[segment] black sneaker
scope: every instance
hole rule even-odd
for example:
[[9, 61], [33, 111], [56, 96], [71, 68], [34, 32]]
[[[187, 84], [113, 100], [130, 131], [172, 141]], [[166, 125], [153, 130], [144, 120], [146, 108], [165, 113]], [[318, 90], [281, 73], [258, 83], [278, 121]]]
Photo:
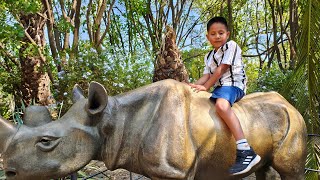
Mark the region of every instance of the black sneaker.
[[251, 168], [258, 164], [261, 159], [261, 157], [254, 152], [252, 148], [249, 149], [251, 150], [237, 150], [237, 152], [236, 163], [229, 169], [229, 173], [232, 175], [236, 175], [243, 174], [251, 170]]

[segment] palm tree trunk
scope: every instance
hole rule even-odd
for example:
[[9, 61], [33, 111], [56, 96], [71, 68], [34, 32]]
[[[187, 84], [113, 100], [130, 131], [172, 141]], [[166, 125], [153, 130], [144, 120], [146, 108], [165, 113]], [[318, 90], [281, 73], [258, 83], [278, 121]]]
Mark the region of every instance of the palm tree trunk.
[[45, 45], [44, 28], [46, 22], [46, 18], [39, 14], [35, 13], [36, 14], [20, 14], [20, 24], [24, 27], [26, 36], [23, 40], [23, 44], [20, 49], [19, 53], [21, 66], [21, 89], [23, 97], [22, 97], [24, 104], [29, 105], [33, 101], [42, 105], [46, 105], [51, 104], [53, 100], [50, 89], [50, 79], [46, 71], [45, 62], [46, 60], [42, 53]]
[[181, 59], [181, 54], [176, 44], [176, 35], [172, 27], [167, 26], [166, 29], [166, 33], [162, 40], [160, 50], [157, 56], [153, 80], [154, 82], [159, 81], [165, 79], [174, 79], [181, 82], [189, 82], [189, 76], [183, 63]]

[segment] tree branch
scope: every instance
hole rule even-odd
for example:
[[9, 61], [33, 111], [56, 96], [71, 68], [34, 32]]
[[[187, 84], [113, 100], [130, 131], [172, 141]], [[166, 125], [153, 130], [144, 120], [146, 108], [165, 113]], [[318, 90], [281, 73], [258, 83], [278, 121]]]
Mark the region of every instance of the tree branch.
[[98, 47], [102, 42], [102, 41], [106, 35], [107, 33], [108, 32], [109, 32], [110, 27], [111, 15], [112, 9], [115, 3], [115, 0], [113, 0], [110, 5], [109, 10], [107, 14], [107, 21], [105, 22], [106, 26], [106, 28], [100, 39], [97, 44]]

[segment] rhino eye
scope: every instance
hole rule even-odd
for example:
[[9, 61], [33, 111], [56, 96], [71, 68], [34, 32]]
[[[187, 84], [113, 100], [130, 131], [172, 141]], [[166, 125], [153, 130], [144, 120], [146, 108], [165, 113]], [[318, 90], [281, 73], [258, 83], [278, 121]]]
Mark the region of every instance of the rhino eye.
[[61, 139], [57, 137], [53, 137], [43, 136], [45, 137], [41, 137], [36, 144], [36, 148], [37, 147], [42, 151], [47, 152], [52, 150], [59, 144], [60, 140]]
[[46, 146], [49, 146], [51, 142], [51, 141], [45, 138], [44, 138], [40, 140], [40, 143]]

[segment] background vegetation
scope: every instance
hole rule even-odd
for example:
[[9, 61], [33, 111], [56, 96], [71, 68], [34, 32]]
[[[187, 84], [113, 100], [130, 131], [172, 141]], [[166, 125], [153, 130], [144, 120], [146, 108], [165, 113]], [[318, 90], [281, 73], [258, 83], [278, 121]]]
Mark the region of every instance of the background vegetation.
[[[219, 15], [224, 16], [228, 19], [231, 29], [231, 38], [241, 45], [243, 52], [243, 58], [247, 65], [246, 69], [249, 79], [248, 93], [259, 91], [278, 91], [299, 110], [305, 119], [309, 133], [320, 133], [320, 89], [320, 64], [319, 60], [320, 6], [319, 0], [192, 0], [56, 0], [2, 0], [0, 4], [0, 114], [6, 118], [12, 120], [23, 111], [22, 107], [35, 103], [45, 105], [53, 109], [61, 110], [62, 115], [71, 103], [70, 98], [72, 87], [77, 83], [85, 89], [90, 81], [97, 81], [103, 84], [112, 96], [151, 83], [156, 59], [166, 25], [170, 25], [176, 33], [176, 42], [182, 54], [182, 59], [189, 73], [190, 81], [197, 79], [203, 73], [203, 57], [210, 48], [205, 38], [205, 28], [206, 22], [210, 17]], [[319, 148], [310, 145], [307, 166], [319, 170]], [[317, 179], [317, 173], [307, 172], [307, 179]]]

